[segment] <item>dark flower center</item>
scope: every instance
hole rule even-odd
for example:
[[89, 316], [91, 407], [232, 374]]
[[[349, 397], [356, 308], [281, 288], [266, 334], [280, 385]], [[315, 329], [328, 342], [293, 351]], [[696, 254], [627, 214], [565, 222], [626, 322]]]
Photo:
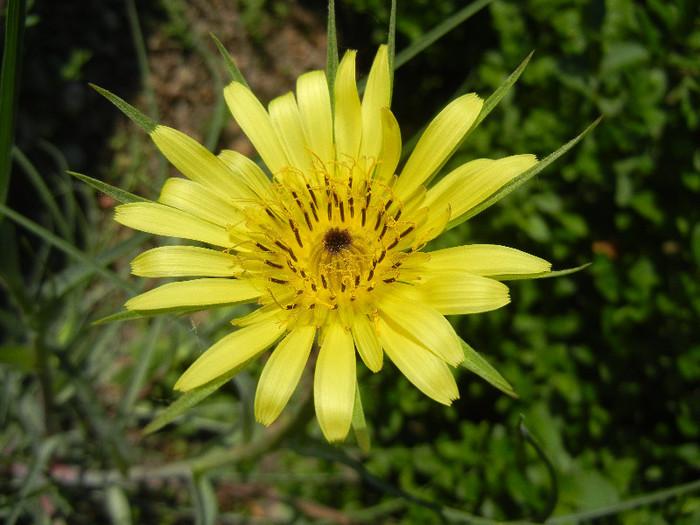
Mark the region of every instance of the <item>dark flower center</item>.
[[332, 227], [323, 235], [323, 242], [325, 250], [329, 253], [335, 255], [339, 254], [342, 251], [350, 246], [352, 239], [350, 232], [346, 229], [341, 230], [340, 228]]

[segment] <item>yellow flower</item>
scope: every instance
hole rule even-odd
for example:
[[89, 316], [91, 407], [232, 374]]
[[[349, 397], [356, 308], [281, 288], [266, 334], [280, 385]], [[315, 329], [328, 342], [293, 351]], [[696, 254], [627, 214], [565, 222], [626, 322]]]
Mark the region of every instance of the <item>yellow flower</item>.
[[386, 46], [381, 46], [376, 56], [361, 100], [355, 80], [355, 51], [344, 54], [331, 92], [324, 71], [309, 72], [298, 79], [296, 92], [274, 99], [266, 110], [246, 85], [234, 81], [225, 88], [225, 97], [233, 116], [254, 145], [272, 175], [271, 181], [254, 162], [232, 150], [215, 155], [182, 133], [164, 126], [154, 126], [150, 134], [160, 150], [187, 178], [169, 178], [157, 202], [136, 202], [117, 207], [116, 220], [127, 226], [155, 234], [200, 241], [214, 247], [169, 246], [152, 249], [138, 256], [132, 264], [134, 274], [149, 277], [200, 277], [192, 280], [166, 284], [128, 300], [127, 309], [143, 311], [256, 302], [261, 306], [251, 314], [233, 321], [239, 328], [214, 344], [183, 373], [174, 388], [186, 392], [211, 382], [276, 345], [262, 372], [255, 399], [255, 418], [267, 426], [277, 418], [294, 391], [317, 338], [319, 349], [314, 376], [314, 400], [319, 424], [328, 441], [342, 441], [350, 429], [356, 392], [356, 352], [372, 372], [381, 370], [385, 353], [414, 385], [435, 401], [448, 405], [460, 395], [450, 369], [466, 358], [461, 341], [444, 315], [490, 311], [509, 303], [508, 289], [497, 277], [534, 275], [550, 271], [550, 263], [512, 248], [494, 245], [468, 245], [428, 252], [422, 249], [446, 227], [538, 162], [533, 155], [517, 155], [498, 160], [476, 159], [452, 170], [426, 191], [426, 185], [438, 173], [475, 122], [482, 108], [482, 100], [473, 93], [454, 100], [430, 123], [398, 176], [401, 141], [399, 126], [390, 110], [391, 84]]

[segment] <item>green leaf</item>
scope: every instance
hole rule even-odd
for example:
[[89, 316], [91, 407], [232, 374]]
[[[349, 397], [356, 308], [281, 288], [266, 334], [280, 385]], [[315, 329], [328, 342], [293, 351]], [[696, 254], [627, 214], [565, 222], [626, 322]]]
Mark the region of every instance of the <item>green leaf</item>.
[[199, 525], [215, 525], [217, 521], [218, 511], [218, 505], [214, 486], [209, 477], [201, 474], [195, 474], [193, 481], [193, 500], [196, 517], [196, 523]]
[[120, 189], [98, 180], [85, 175], [69, 171], [68, 173], [72, 176], [92, 186], [98, 190], [112, 197], [119, 202], [123, 204], [137, 202], [151, 202], [149, 200], [133, 194]]
[[15, 367], [25, 372], [31, 372], [36, 370], [37, 359], [36, 358], [36, 354], [33, 348], [27, 346], [17, 345], [4, 345], [0, 347], [0, 364]]
[[241, 371], [251, 362], [258, 358], [258, 356], [268, 350], [266, 348], [248, 360], [216, 379], [206, 384], [185, 393], [168, 407], [145, 427], [142, 434], [147, 435], [157, 431], [183, 414], [206, 398], [217, 390]]
[[6, 216], [10, 219], [78, 261], [82, 263], [96, 273], [103, 276], [120, 287], [132, 293], [136, 293], [134, 287], [107, 268], [96, 263], [92, 257], [56, 235], [11, 209], [1, 204], [0, 205], [0, 215]]
[[216, 45], [224, 59], [228, 67], [232, 77], [234, 81], [239, 83], [250, 89], [245, 79], [240, 71], [236, 65], [234, 60], [223, 45], [214, 34], [210, 33], [211, 38], [213, 39]]
[[489, 4], [494, 0], [477, 0], [449, 17], [401, 52], [396, 56], [395, 67], [397, 69], [445, 35], [457, 27], [480, 10]]
[[116, 485], [109, 485], [106, 489], [104, 493], [106, 508], [110, 517], [110, 523], [113, 525], [130, 525], [132, 522], [130, 505], [125, 492], [122, 488]]
[[446, 231], [460, 224], [479, 213], [507, 195], [523, 184], [528, 181], [563, 155], [584, 138], [589, 132], [593, 130], [603, 117], [601, 116], [576, 137], [565, 144], [557, 150], [518, 176], [502, 187], [488, 198], [464, 214], [450, 221], [445, 228]]
[[0, 76], [0, 204], [5, 204], [9, 185], [12, 150], [14, 139], [16, 116], [17, 98], [16, 94], [19, 88], [21, 65], [23, 36], [24, 32], [26, 4], [25, 0], [10, 0], [7, 5], [6, 14], [5, 39]]
[[547, 278], [560, 277], [578, 272], [590, 266], [593, 263], [586, 263], [580, 266], [561, 270], [537, 273], [538, 274], [525, 274], [503, 275], [489, 276], [490, 278], [501, 281], [510, 280], [538, 279]]
[[156, 123], [144, 115], [138, 110], [117, 96], [107, 90], [92, 84], [88, 84], [94, 89], [110, 101], [128, 117], [145, 131], [149, 135], [155, 131]]
[[465, 355], [465, 359], [460, 365], [473, 372], [492, 385], [511, 397], [517, 398], [518, 396], [515, 392], [512, 387], [486, 360], [463, 340], [459, 338]]
[[356, 391], [354, 407], [352, 419], [352, 426], [358, 443], [360, 447], [365, 454], [369, 454], [371, 447], [371, 443], [362, 405], [359, 383], [356, 386]]

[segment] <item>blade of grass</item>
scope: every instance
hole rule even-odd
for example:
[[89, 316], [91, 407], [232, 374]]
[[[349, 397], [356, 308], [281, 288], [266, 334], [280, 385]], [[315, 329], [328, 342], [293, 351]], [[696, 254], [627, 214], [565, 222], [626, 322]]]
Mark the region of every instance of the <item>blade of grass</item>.
[[138, 293], [138, 291], [134, 285], [124, 280], [115, 273], [108, 269], [96, 263], [92, 257], [71, 244], [6, 206], [0, 204], [0, 214], [5, 216], [42, 239], [90, 268], [96, 273], [104, 277], [111, 282], [128, 291], [133, 294]]
[[438, 40], [457, 27], [486, 6], [494, 0], [477, 0], [454, 14], [428, 32], [397, 55], [394, 66], [396, 70]]
[[19, 84], [21, 76], [21, 63], [23, 38], [26, 15], [26, 0], [9, 0], [7, 5], [4, 49], [0, 74], [0, 204], [5, 204], [8, 190], [16, 120], [16, 110], [18, 99]]
[[[94, 275], [92, 268], [82, 265], [76, 265], [70, 266], [61, 272], [55, 275], [52, 279], [45, 282], [43, 286], [43, 294], [56, 298], [60, 298], [65, 294], [73, 290], [82, 283]], [[131, 254], [141, 246], [151, 235], [141, 232], [135, 232], [132, 236], [112, 247], [106, 251], [94, 256], [95, 263], [103, 267], [108, 267], [120, 258], [125, 257]]]
[[227, 307], [236, 306], [253, 302], [253, 299], [248, 301], [244, 301], [228, 303], [223, 303], [212, 305], [208, 304], [185, 307], [179, 307], [151, 310], [126, 310], [115, 313], [95, 321], [93, 324], [98, 325], [114, 322], [147, 318], [163, 315], [174, 314], [178, 317], [205, 310], [212, 310]]
[[55, 192], [49, 188], [44, 179], [35, 167], [18, 147], [12, 147], [12, 153], [14, 158], [36, 190], [39, 197], [50, 213], [52, 218], [55, 222], [57, 228], [62, 237], [70, 241], [74, 240], [73, 233], [55, 197]]
[[127, 416], [133, 407], [140, 392], [144, 385], [148, 371], [155, 355], [156, 344], [159, 338], [164, 325], [164, 319], [159, 319], [152, 323], [148, 334], [145, 338], [146, 342], [143, 349], [139, 354], [135, 366], [131, 371], [131, 375], [130, 380], [121, 400], [120, 399], [119, 410], [122, 416]]
[[464, 214], [450, 221], [446, 226], [445, 231], [451, 229], [479, 213], [507, 195], [539, 173], [568, 151], [590, 133], [601, 120], [601, 116], [576, 137], [568, 142], [532, 167], [521, 174], [502, 187], [488, 198]]

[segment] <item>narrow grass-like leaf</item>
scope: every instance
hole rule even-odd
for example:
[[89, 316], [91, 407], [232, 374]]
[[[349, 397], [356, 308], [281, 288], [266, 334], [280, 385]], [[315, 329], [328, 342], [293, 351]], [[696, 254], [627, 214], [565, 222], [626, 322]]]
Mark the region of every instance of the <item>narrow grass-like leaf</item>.
[[10, 0], [7, 5], [6, 14], [5, 38], [0, 75], [0, 204], [5, 204], [9, 185], [12, 150], [14, 139], [16, 117], [17, 97], [21, 75], [21, 49], [23, 41], [26, 6], [25, 0]]
[[55, 192], [50, 189], [46, 183], [44, 178], [19, 148], [13, 146], [12, 153], [14, 158], [36, 190], [40, 199], [49, 211], [61, 235], [68, 240], [74, 240], [71, 229], [65, 218], [60, 206], [56, 201]]
[[211, 38], [213, 39], [215, 43], [226, 63], [232, 76], [233, 80], [249, 88], [249, 87], [245, 79], [235, 63], [234, 59], [231, 56], [223, 45], [213, 33], [210, 33]]
[[501, 281], [512, 280], [539, 279], [566, 276], [580, 271], [590, 266], [593, 263], [587, 263], [580, 266], [566, 269], [539, 273], [535, 274], [529, 274], [499, 275], [489, 276], [490, 278]]
[[[335, 14], [335, 4], [334, 0], [329, 0], [328, 7], [327, 47], [327, 61], [326, 74], [330, 92], [334, 93], [334, 85], [335, 79], [339, 65], [338, 47]], [[331, 95], [331, 108], [334, 112], [334, 97]]]
[[119, 202], [123, 204], [138, 202], [153, 202], [149, 200], [125, 191], [98, 180], [88, 176], [70, 171], [68, 173], [72, 176], [92, 186], [98, 190], [112, 197]]
[[152, 364], [155, 355], [156, 345], [165, 322], [161, 318], [152, 323], [150, 330], [145, 339], [145, 343], [139, 353], [138, 358], [130, 374], [129, 384], [121, 398], [119, 405], [119, 412], [123, 415], [128, 415], [132, 408], [145, 384], [148, 371]]
[[135, 287], [129, 283], [125, 281], [115, 273], [104, 267], [96, 263], [92, 257], [77, 248], [68, 242], [4, 205], [0, 204], [0, 215], [4, 215], [13, 221], [41, 238], [94, 271], [120, 287], [132, 293], [136, 293]]
[[397, 69], [461, 24], [494, 0], [477, 0], [452, 15], [424, 35], [396, 56], [395, 67]]
[[[79, 285], [85, 280], [90, 278], [94, 275], [94, 271], [90, 268], [84, 265], [71, 265], [64, 270], [54, 276], [49, 280], [45, 280], [43, 286], [42, 290], [45, 296], [50, 296], [54, 298], [59, 298]], [[93, 261], [100, 266], [107, 267], [114, 263], [116, 260], [131, 254], [141, 246], [152, 235], [142, 232], [136, 232], [123, 241], [107, 250], [94, 256]]]
[[532, 167], [521, 174], [502, 187], [488, 198], [464, 214], [454, 219], [447, 224], [445, 230], [451, 229], [479, 213], [507, 195], [539, 173], [568, 151], [585, 137], [602, 120], [601, 116], [576, 137], [568, 142]]
[[231, 379], [270, 347], [263, 350], [248, 360], [216, 379], [206, 384], [185, 393], [168, 407], [145, 427], [143, 431], [144, 435], [150, 434], [157, 431], [180, 416], [210, 395]]
[[513, 388], [484, 358], [460, 338], [460, 341], [465, 355], [465, 359], [460, 365], [478, 375], [493, 386], [510, 396], [516, 398], [518, 397]]
[[369, 454], [371, 447], [370, 439], [362, 404], [359, 383], [356, 386], [356, 391], [353, 414], [351, 422], [358, 444], [365, 454]]
[[192, 495], [197, 525], [215, 525], [217, 521], [218, 511], [218, 505], [214, 487], [210, 478], [204, 474], [197, 472], [192, 479]]
[[115, 95], [107, 90], [93, 84], [88, 84], [95, 90], [110, 101], [128, 117], [143, 129], [146, 133], [150, 134], [156, 129], [156, 123], [152, 120], [144, 115], [138, 110], [119, 97]]
[[126, 10], [129, 27], [132, 36], [138, 64], [141, 81], [145, 95], [147, 108], [149, 112], [154, 118], [159, 119], [157, 98], [153, 84], [149, 63], [147, 47], [139, 21], [135, 0], [126, 0]]
[[132, 522], [131, 515], [130, 505], [124, 489], [111, 483], [104, 492], [105, 506], [110, 518], [111, 525], [131, 525]]
[[523, 422], [524, 416], [520, 415], [519, 429], [524, 440], [531, 445], [539, 457], [545, 465], [550, 479], [550, 490], [547, 501], [546, 507], [540, 512], [534, 521], [537, 523], [544, 523], [554, 510], [557, 504], [559, 492], [558, 487], [558, 480], [555, 467], [547, 455], [542, 447], [532, 435]]

